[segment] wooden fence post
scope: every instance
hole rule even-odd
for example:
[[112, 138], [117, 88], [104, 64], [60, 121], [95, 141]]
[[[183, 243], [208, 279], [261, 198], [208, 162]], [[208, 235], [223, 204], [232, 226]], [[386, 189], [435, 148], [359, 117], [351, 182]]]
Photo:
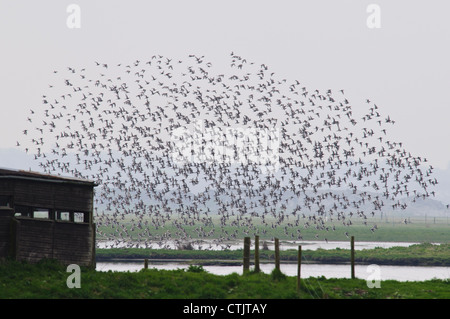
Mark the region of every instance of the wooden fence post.
[[275, 238], [275, 267], [279, 272], [280, 268], [280, 258], [279, 243], [279, 239], [277, 238]]
[[148, 269], [148, 260], [146, 257], [144, 260], [144, 269]]
[[244, 273], [248, 271], [249, 271], [250, 265], [250, 237], [245, 237], [244, 240], [244, 247], [243, 266], [243, 271]]
[[255, 236], [255, 267], [254, 271], [256, 272], [260, 272], [259, 254], [259, 236]]
[[354, 236], [351, 236], [351, 279], [355, 279], [355, 263], [354, 246]]
[[297, 291], [300, 292], [300, 287], [301, 269], [301, 263], [302, 247], [300, 244], [298, 247], [298, 259], [297, 276]]

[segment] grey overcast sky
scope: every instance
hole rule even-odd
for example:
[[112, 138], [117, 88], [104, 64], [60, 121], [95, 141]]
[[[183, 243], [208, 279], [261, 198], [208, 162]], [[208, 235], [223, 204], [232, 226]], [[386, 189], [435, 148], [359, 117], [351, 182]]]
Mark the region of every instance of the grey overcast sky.
[[[0, 148], [14, 148], [31, 108], [39, 106], [51, 80], [54, 70], [90, 67], [97, 61], [107, 63], [126, 63], [160, 54], [167, 57], [182, 58], [190, 54], [204, 55], [215, 65], [227, 64], [232, 51], [254, 62], [267, 64], [280, 78], [299, 81], [311, 90], [344, 89], [354, 107], [364, 104], [365, 99], [370, 99], [378, 105], [384, 114], [389, 114], [397, 123], [390, 131], [391, 139], [403, 142], [405, 149], [415, 156], [426, 157], [432, 166], [448, 169], [450, 161], [450, 31], [450, 1], [443, 0], [383, 1], [379, 0], [249, 1], [174, 0], [170, 1], [76, 1], [22, 1], [0, 0]], [[80, 7], [80, 28], [70, 29], [66, 23], [68, 16], [67, 7], [73, 3]], [[380, 28], [368, 28], [367, 21], [369, 15], [367, 8], [371, 3], [380, 7]]]

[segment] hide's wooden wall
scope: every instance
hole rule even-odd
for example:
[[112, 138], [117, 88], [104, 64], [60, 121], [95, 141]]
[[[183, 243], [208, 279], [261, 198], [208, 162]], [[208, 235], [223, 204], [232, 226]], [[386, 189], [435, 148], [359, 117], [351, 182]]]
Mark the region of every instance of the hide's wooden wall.
[[76, 264], [80, 266], [95, 266], [95, 224], [66, 222], [50, 220], [16, 217], [18, 218], [14, 218], [17, 222], [14, 236], [16, 237], [15, 250], [15, 259], [35, 263], [43, 258], [51, 258], [56, 259], [65, 264]]
[[13, 205], [20, 205], [41, 208], [45, 208], [63, 210], [68, 210], [84, 212], [91, 212], [93, 205], [93, 186], [78, 184], [46, 182], [36, 180], [14, 179], [0, 179], [0, 195], [13, 196]]
[[[95, 225], [93, 221], [93, 183], [72, 182], [55, 180], [47, 181], [37, 178], [30, 178], [3, 176], [0, 180], [0, 195], [9, 197], [9, 206], [0, 216], [0, 259], [9, 256], [19, 260], [35, 262], [43, 258], [54, 258], [66, 264], [77, 264], [81, 266], [95, 266]], [[15, 206], [24, 206], [32, 209], [43, 208], [53, 212], [57, 211], [80, 212], [87, 214], [86, 223], [78, 223], [56, 220], [52, 217], [48, 219], [36, 219], [25, 217], [12, 217]], [[12, 210], [10, 216], [6, 216], [8, 210]]]
[[10, 253], [10, 233], [11, 221], [12, 217], [6, 216], [0, 216], [0, 259], [7, 257]]

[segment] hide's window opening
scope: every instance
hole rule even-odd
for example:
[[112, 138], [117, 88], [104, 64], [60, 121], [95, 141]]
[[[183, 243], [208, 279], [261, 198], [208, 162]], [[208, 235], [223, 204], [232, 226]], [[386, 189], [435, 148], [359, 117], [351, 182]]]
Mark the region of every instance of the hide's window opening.
[[82, 212], [74, 212], [74, 222], [79, 223], [85, 222], [84, 221], [84, 213]]
[[76, 212], [64, 210], [55, 210], [44, 208], [39, 208], [27, 206], [18, 205], [14, 207], [15, 214], [14, 216], [32, 217], [31, 218], [47, 219], [61, 221], [68, 221], [77, 223], [81, 223], [88, 222], [86, 217], [90, 215], [85, 212]]
[[10, 208], [11, 206], [11, 197], [6, 195], [0, 195], [0, 207], [6, 207]]
[[68, 211], [58, 211], [57, 213], [56, 220], [66, 221], [70, 221], [70, 212]]
[[38, 208], [34, 208], [32, 213], [32, 217], [37, 218], [45, 219], [49, 219], [50, 217], [50, 210], [48, 209]]
[[32, 216], [33, 211], [32, 207], [17, 205], [16, 204], [14, 208], [15, 216], [33, 217]]

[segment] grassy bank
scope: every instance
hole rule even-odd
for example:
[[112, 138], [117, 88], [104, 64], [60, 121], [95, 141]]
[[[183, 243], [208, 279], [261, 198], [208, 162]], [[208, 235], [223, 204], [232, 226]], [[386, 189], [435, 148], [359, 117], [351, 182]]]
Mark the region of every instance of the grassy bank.
[[[450, 244], [435, 245], [427, 243], [402, 247], [380, 248], [359, 250], [355, 252], [355, 262], [358, 263], [386, 265], [433, 266], [450, 266]], [[161, 259], [165, 260], [176, 259], [191, 260], [197, 264], [209, 264], [220, 261], [242, 261], [243, 254], [242, 250], [225, 250], [219, 251], [197, 250], [142, 249], [139, 248], [115, 248], [111, 249], [97, 249], [97, 260], [104, 261], [118, 259]], [[350, 249], [338, 249], [327, 250], [323, 249], [313, 250], [302, 250], [302, 262], [327, 263], [331, 264], [342, 263], [348, 263], [350, 260]], [[297, 250], [287, 250], [281, 252], [280, 256], [282, 261], [289, 262], [297, 262]], [[260, 250], [260, 261], [272, 261], [275, 259], [273, 250]], [[254, 251], [252, 251], [251, 258], [254, 259]]]
[[264, 299], [331, 298], [346, 299], [350, 298], [363, 299], [389, 299], [393, 298], [410, 299], [417, 298], [426, 299], [433, 298], [446, 299], [450, 298], [450, 282], [446, 280], [433, 280], [421, 282], [399, 282], [390, 280], [381, 282], [381, 288], [368, 288], [366, 281], [359, 279], [344, 279], [306, 278], [301, 280], [301, 290], [297, 292], [297, 277], [288, 277], [276, 272], [271, 274], [257, 273], [250, 273], [239, 275], [235, 273], [224, 276], [215, 275], [205, 272], [201, 266], [192, 266], [186, 270], [164, 270], [148, 269], [137, 272], [100, 272], [90, 269], [81, 268], [81, 288], [69, 289], [66, 284], [67, 278], [71, 273], [66, 272], [66, 268], [52, 260], [45, 260], [33, 265], [11, 261], [0, 264], [0, 298], [45, 298], [79, 298], [88, 299], [111, 298], [164, 299], [168, 298], [183, 299]]

